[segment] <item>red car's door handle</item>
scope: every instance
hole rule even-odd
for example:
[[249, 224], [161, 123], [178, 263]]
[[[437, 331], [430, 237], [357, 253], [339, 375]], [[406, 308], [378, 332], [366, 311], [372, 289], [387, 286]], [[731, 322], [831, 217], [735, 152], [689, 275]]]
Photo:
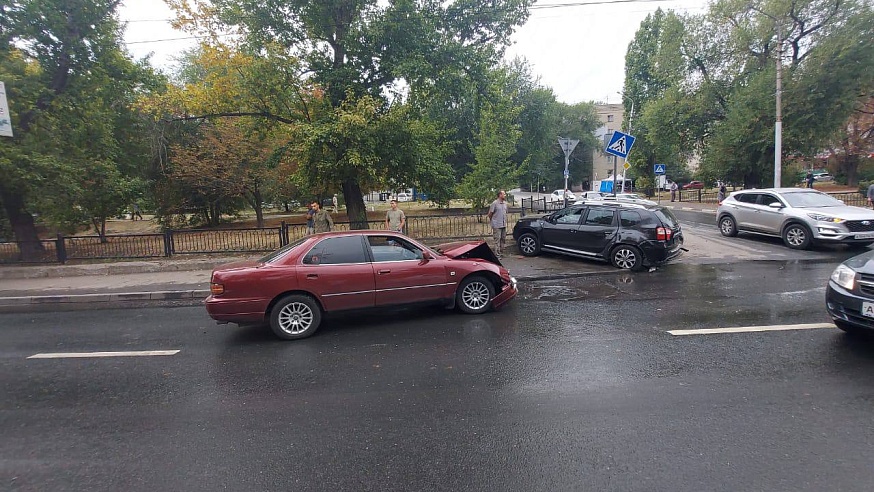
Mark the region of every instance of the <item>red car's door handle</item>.
[[378, 270], [377, 274], [378, 273], [380, 275], [387, 274], [391, 273], [391, 270]]
[[307, 274], [306, 277], [308, 279], [316, 279], [318, 278], [318, 274]]

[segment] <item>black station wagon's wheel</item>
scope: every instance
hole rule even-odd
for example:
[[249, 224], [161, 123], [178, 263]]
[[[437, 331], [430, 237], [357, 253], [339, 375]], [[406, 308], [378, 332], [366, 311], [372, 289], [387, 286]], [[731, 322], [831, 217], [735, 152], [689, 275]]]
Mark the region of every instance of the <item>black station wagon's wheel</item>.
[[474, 275], [466, 278], [461, 282], [456, 293], [458, 307], [463, 312], [469, 314], [480, 314], [490, 309], [495, 293], [495, 287], [489, 280], [482, 276], [478, 275]]
[[806, 249], [811, 245], [811, 232], [807, 227], [800, 224], [790, 224], [784, 228], [782, 236], [785, 245], [793, 249], [797, 249], [801, 250]]
[[720, 219], [719, 223], [719, 227], [720, 233], [724, 236], [728, 237], [732, 237], [737, 236], [738, 232], [736, 224], [734, 219], [730, 215], [725, 215]]
[[319, 306], [313, 298], [303, 295], [289, 295], [279, 300], [270, 312], [270, 326], [275, 335], [286, 340], [301, 339], [312, 335], [319, 327], [322, 314]]
[[517, 245], [522, 255], [527, 256], [534, 256], [539, 254], [541, 247], [540, 242], [536, 235], [530, 232], [526, 232], [520, 236]]
[[612, 250], [610, 254], [610, 261], [617, 268], [637, 271], [641, 269], [643, 265], [643, 260], [641, 251], [636, 247], [628, 245], [619, 245]]

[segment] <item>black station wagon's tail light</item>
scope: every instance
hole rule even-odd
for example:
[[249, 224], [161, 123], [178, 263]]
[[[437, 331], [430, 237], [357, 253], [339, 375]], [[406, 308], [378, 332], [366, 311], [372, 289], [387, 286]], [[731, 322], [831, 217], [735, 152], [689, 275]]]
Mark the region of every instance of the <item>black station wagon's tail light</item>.
[[670, 241], [672, 234], [672, 229], [663, 227], [657, 227], [656, 232], [657, 240], [662, 241]]
[[211, 294], [216, 295], [222, 294], [224, 292], [224, 288], [223, 284], [211, 282], [210, 284], [210, 288]]

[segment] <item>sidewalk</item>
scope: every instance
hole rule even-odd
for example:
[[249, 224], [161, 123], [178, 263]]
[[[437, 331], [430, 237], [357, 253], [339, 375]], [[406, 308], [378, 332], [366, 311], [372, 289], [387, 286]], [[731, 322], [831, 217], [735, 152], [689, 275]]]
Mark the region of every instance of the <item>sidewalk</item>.
[[[0, 267], [0, 310], [30, 310], [42, 305], [83, 305], [100, 304], [108, 307], [134, 303], [173, 301], [179, 303], [198, 304], [209, 294], [209, 282], [212, 269], [219, 265], [261, 255], [240, 255], [242, 256], [189, 259], [160, 259], [87, 264], [8, 266]], [[516, 254], [507, 254], [501, 262], [520, 281], [544, 280], [615, 271], [612, 266], [602, 263], [571, 259], [555, 255], [546, 255], [530, 258], [518, 255], [511, 238], [507, 249]], [[667, 201], [662, 204], [673, 209], [716, 213], [716, 204]]]

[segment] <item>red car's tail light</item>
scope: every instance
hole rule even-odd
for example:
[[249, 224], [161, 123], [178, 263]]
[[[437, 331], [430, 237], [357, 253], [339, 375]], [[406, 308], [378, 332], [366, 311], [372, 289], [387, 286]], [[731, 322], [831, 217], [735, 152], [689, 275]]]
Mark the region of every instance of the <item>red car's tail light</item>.
[[224, 288], [223, 284], [217, 283], [210, 283], [210, 288], [211, 294], [216, 295], [222, 294], [224, 292]]
[[658, 227], [656, 230], [657, 240], [662, 241], [670, 241], [672, 234], [672, 229], [663, 227]]

